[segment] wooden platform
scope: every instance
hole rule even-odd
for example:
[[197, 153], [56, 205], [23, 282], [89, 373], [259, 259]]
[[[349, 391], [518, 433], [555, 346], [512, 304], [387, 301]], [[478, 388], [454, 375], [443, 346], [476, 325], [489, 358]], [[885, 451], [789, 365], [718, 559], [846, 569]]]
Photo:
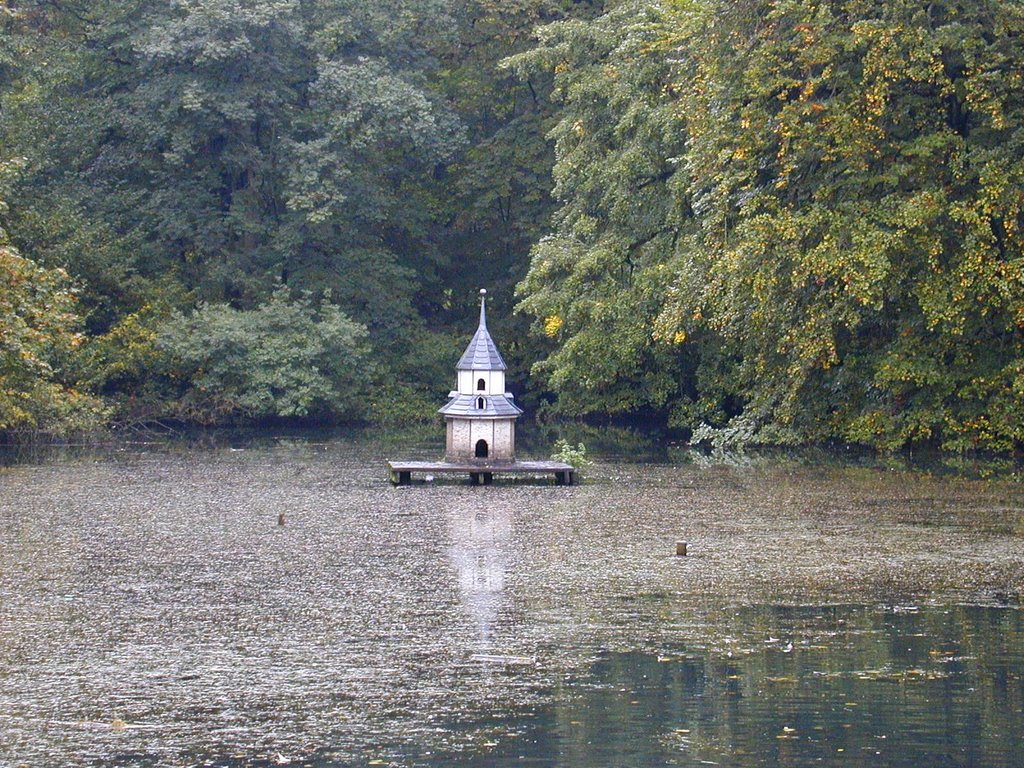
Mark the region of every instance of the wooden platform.
[[554, 461], [480, 462], [465, 462], [459, 463], [419, 461], [387, 461], [391, 482], [396, 485], [411, 485], [412, 473], [433, 474], [459, 474], [468, 475], [472, 484], [491, 484], [495, 475], [532, 476], [554, 475], [556, 485], [573, 485], [576, 479], [574, 466], [565, 463]]

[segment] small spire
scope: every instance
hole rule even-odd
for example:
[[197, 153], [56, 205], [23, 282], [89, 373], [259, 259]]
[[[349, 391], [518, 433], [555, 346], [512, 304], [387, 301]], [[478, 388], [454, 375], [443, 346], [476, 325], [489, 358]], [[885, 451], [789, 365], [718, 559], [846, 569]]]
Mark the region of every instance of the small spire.
[[506, 370], [506, 366], [486, 326], [486, 289], [480, 289], [481, 301], [479, 326], [459, 361], [457, 370]]

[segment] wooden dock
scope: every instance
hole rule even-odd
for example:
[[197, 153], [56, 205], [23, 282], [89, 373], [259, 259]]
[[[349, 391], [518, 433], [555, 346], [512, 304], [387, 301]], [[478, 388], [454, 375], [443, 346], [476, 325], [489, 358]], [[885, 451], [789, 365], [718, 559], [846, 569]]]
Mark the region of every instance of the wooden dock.
[[516, 476], [535, 476], [554, 475], [556, 485], [574, 485], [576, 480], [575, 467], [564, 462], [550, 461], [483, 462], [470, 461], [454, 463], [439, 461], [387, 461], [391, 482], [396, 485], [411, 485], [413, 472], [426, 475], [447, 474], [457, 474], [468, 475], [472, 484], [491, 484], [495, 475]]

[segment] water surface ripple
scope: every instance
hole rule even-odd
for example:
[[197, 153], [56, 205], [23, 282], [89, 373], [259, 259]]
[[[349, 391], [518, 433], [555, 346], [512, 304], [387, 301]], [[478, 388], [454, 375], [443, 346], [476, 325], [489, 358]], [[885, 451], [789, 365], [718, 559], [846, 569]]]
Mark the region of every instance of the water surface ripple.
[[[816, 765], [1024, 766], [1024, 636], [1019, 597], [1024, 575], [1024, 503], [1018, 486], [849, 466], [747, 466], [599, 461], [581, 486], [425, 484], [393, 489], [386, 480], [383, 445], [361, 435], [350, 439], [265, 441], [236, 447], [170, 445], [89, 452], [0, 468], [0, 764], [16, 766], [185, 765], [465, 765], [469, 766]], [[688, 540], [690, 556], [675, 557], [675, 541]]]

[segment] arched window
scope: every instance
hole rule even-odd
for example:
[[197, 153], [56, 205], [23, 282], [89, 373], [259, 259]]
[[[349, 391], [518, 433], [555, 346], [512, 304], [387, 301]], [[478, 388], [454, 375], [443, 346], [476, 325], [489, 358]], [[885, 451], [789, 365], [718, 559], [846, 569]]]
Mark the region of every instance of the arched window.
[[481, 378], [477, 380], [477, 391], [486, 391], [486, 383], [485, 379]]
[[483, 397], [478, 397], [477, 400], [477, 404], [476, 408], [481, 410], [485, 408], [485, 401]]
[[487, 458], [488, 456], [489, 450], [487, 442], [484, 439], [478, 440], [475, 446], [475, 458]]

